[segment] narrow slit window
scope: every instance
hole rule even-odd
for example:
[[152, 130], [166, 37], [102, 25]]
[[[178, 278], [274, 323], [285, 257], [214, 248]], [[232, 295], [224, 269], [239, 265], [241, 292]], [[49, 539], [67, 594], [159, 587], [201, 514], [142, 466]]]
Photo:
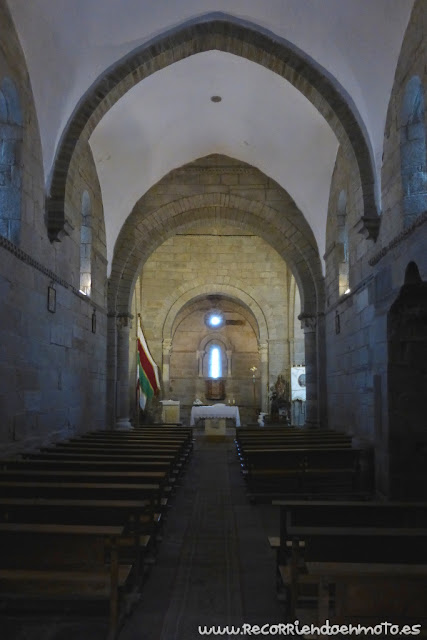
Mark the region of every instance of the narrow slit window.
[[210, 355], [210, 364], [209, 371], [210, 377], [216, 379], [220, 378], [222, 374], [221, 357], [221, 352], [219, 346], [215, 346], [211, 348]]
[[20, 244], [21, 220], [21, 184], [22, 176], [20, 155], [23, 133], [23, 120], [18, 93], [12, 80], [6, 77], [2, 81], [0, 85], [0, 234], [16, 245]]

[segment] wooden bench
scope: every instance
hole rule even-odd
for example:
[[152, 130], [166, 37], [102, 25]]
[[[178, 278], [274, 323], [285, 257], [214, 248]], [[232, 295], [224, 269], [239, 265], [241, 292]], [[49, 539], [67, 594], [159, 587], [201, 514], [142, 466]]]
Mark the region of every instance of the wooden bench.
[[110, 499], [141, 500], [146, 499], [150, 500], [156, 509], [161, 503], [161, 498], [165, 497], [160, 484], [152, 483], [140, 483], [126, 484], [120, 483], [58, 482], [37, 482], [20, 480], [22, 481], [0, 481], [0, 496], [5, 497], [59, 498], [90, 499]]
[[71, 455], [64, 459], [57, 459], [54, 457], [47, 457], [44, 455], [37, 456], [18, 460], [14, 459], [4, 459], [0, 460], [0, 469], [5, 470], [23, 470], [27, 469], [56, 470], [64, 470], [110, 471], [114, 472], [127, 471], [157, 471], [169, 473], [175, 475], [175, 468], [174, 461], [169, 457], [165, 460], [159, 460], [152, 456], [134, 461], [112, 459], [102, 460], [90, 457], [81, 459], [81, 457]]
[[68, 524], [113, 525], [123, 527], [123, 534], [120, 539], [120, 559], [132, 564], [134, 584], [139, 587], [143, 576], [141, 572], [148, 553], [156, 553], [156, 536], [160, 527], [161, 513], [154, 511], [151, 500], [104, 500], [63, 498], [59, 499], [51, 498], [0, 498], [0, 522], [20, 522]]
[[118, 541], [124, 532], [121, 526], [100, 526], [22, 523], [0, 523], [0, 598], [4, 601], [12, 599], [72, 599], [108, 599], [110, 611], [109, 620], [109, 633], [112, 638], [117, 630], [119, 618], [119, 593], [124, 588], [131, 569], [130, 565], [119, 565], [118, 556]]
[[[280, 528], [280, 546], [275, 539], [270, 541], [277, 549], [278, 574], [287, 593], [288, 616], [295, 616], [299, 597], [316, 598], [319, 622], [331, 617], [332, 613], [343, 622], [356, 609], [368, 619], [373, 620], [366, 585], [370, 580], [378, 592], [390, 592], [388, 584], [392, 575], [402, 594], [402, 601], [415, 596], [414, 577], [418, 589], [424, 584], [423, 598], [427, 595], [426, 585], [427, 573], [427, 505], [423, 503], [345, 502], [323, 502], [286, 501], [277, 503], [281, 505]], [[380, 615], [399, 615], [402, 623], [407, 623], [404, 609], [393, 606]], [[427, 613], [427, 600], [423, 600], [424, 610]], [[414, 570], [417, 565], [424, 565], [424, 569]], [[375, 565], [375, 572], [368, 568]], [[379, 608], [374, 614], [380, 616]]]
[[347, 495], [355, 493], [369, 495], [372, 490], [372, 482], [371, 473], [362, 473], [362, 468], [370, 466], [366, 459], [369, 454], [365, 449], [311, 447], [307, 448], [290, 449], [284, 448], [270, 450], [258, 449], [247, 452], [245, 460], [245, 475], [250, 497], [255, 500], [263, 499], [269, 501], [280, 496], [295, 497], [302, 495], [309, 497], [315, 495]]

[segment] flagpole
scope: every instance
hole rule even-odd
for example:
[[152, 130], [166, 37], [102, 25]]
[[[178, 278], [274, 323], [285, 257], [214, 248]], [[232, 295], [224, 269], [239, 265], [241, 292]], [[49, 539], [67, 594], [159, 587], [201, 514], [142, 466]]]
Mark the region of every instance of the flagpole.
[[[137, 311], [137, 297], [135, 291], [135, 315], [136, 319], [135, 328], [135, 338], [136, 356], [137, 372], [139, 375], [138, 364], [139, 360], [138, 357], [138, 326], [140, 314]], [[139, 384], [137, 384], [136, 391], [136, 415], [135, 428], [139, 428], [139, 413], [140, 415], [139, 406]]]

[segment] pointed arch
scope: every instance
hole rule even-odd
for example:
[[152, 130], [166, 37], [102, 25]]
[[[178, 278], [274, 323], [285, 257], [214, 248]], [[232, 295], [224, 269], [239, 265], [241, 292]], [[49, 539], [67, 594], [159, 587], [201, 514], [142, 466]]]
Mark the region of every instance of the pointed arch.
[[354, 105], [342, 86], [324, 69], [303, 52], [286, 40], [256, 25], [222, 13], [212, 13], [190, 21], [155, 38], [145, 45], [139, 47], [102, 73], [81, 99], [63, 132], [57, 151], [48, 187], [47, 210], [47, 221], [49, 237], [53, 240], [57, 239], [65, 224], [65, 184], [73, 153], [79, 138], [88, 139], [104, 115], [128, 90], [150, 75], [178, 61], [201, 52], [215, 50], [232, 53], [262, 65], [286, 79], [310, 101], [328, 122], [360, 178], [363, 203], [363, 224], [368, 218], [372, 224], [365, 225], [369, 235], [376, 236], [378, 216], [375, 198], [375, 175], [371, 149], [363, 123]]

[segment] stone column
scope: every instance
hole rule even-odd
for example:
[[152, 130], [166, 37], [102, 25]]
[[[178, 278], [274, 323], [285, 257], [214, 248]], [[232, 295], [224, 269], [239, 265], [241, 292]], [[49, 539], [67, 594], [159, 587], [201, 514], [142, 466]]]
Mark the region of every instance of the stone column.
[[228, 350], [226, 351], [227, 359], [227, 377], [231, 377], [232, 373], [232, 350]]
[[260, 343], [258, 347], [260, 358], [260, 367], [261, 389], [261, 412], [268, 412], [268, 386], [269, 382], [268, 367], [268, 343]]
[[[117, 375], [116, 398], [116, 420], [115, 429], [128, 429], [132, 428], [129, 418], [130, 409], [129, 404], [129, 339], [132, 315], [128, 313], [117, 314]], [[135, 385], [136, 383], [136, 371], [135, 373]]]
[[319, 425], [318, 378], [317, 329], [316, 316], [309, 314], [303, 313], [298, 317], [301, 322], [302, 329], [304, 330], [305, 356], [306, 386], [306, 425], [311, 427]]
[[172, 339], [168, 338], [164, 338], [162, 346], [162, 372], [163, 392], [163, 396], [166, 400], [169, 396], [170, 382], [170, 360], [172, 349]]
[[196, 355], [198, 362], [198, 377], [201, 378], [203, 377], [203, 362], [205, 354], [205, 350], [197, 350], [197, 357]]
[[117, 317], [115, 312], [109, 312], [107, 316], [107, 424], [109, 429], [114, 429], [117, 415], [116, 407], [117, 397]]

